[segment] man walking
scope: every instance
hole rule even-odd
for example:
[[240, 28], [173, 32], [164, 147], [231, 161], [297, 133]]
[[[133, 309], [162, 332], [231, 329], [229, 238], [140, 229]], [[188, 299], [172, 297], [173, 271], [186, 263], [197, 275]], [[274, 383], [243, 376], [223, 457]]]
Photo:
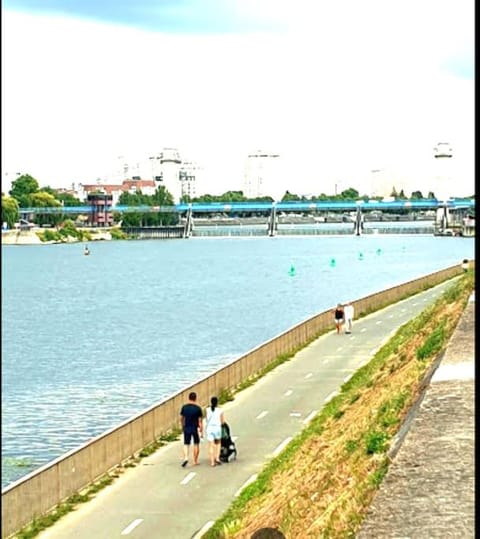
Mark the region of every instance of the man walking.
[[345, 305], [344, 309], [345, 325], [345, 332], [346, 334], [350, 334], [352, 330], [353, 325], [354, 313], [354, 308], [351, 302], [349, 302]]
[[196, 402], [197, 396], [195, 392], [190, 392], [188, 402], [182, 406], [180, 413], [184, 440], [184, 444], [183, 448], [184, 458], [181, 465], [183, 467], [187, 466], [189, 455], [189, 449], [192, 439], [194, 444], [193, 451], [193, 461], [194, 465], [198, 465], [199, 452], [200, 448], [200, 438], [203, 434], [203, 421], [202, 423], [203, 413], [201, 407]]

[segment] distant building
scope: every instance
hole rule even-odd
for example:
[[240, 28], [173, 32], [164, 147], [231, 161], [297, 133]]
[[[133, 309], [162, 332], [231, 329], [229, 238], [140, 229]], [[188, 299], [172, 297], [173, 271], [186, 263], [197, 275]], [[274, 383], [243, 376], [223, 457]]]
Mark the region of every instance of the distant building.
[[438, 201], [445, 201], [455, 194], [455, 188], [452, 182], [454, 182], [454, 168], [453, 152], [449, 143], [441, 142], [433, 149], [434, 153], [434, 165], [435, 169], [434, 174], [434, 193]]
[[133, 194], [140, 190], [143, 194], [151, 196], [156, 192], [156, 183], [152, 180], [143, 180], [139, 178], [131, 178], [123, 181], [121, 185], [115, 184], [103, 184], [99, 183], [93, 184], [80, 184], [77, 193], [78, 198], [83, 201], [87, 200], [88, 196], [93, 193], [99, 193], [111, 195], [113, 206], [117, 205], [120, 197], [123, 192], [128, 192]]
[[91, 206], [92, 210], [89, 215], [88, 221], [91, 226], [100, 227], [111, 226], [113, 223], [113, 216], [111, 211], [112, 205], [112, 195], [103, 193], [89, 193], [87, 196], [87, 203]]
[[191, 161], [184, 161], [181, 165], [179, 172], [179, 176], [181, 187], [181, 196], [187, 195], [191, 198], [197, 197], [197, 192], [198, 180], [201, 169], [195, 162]]
[[182, 193], [182, 186], [180, 178], [180, 166], [182, 162], [178, 150], [174, 148], [165, 148], [156, 156], [149, 157], [152, 165], [152, 172], [153, 180], [159, 185], [163, 185], [173, 197], [175, 203], [179, 203]]
[[248, 198], [253, 198], [269, 196], [276, 200], [281, 200], [285, 192], [282, 180], [279, 154], [265, 152], [259, 151], [249, 154], [246, 161], [243, 189], [243, 194]]
[[142, 194], [150, 196], [154, 195], [157, 188], [157, 186], [154, 180], [143, 180], [139, 177], [134, 177], [131, 179], [127, 179], [123, 181], [121, 185], [123, 192], [128, 192], [134, 194], [138, 191], [141, 191]]

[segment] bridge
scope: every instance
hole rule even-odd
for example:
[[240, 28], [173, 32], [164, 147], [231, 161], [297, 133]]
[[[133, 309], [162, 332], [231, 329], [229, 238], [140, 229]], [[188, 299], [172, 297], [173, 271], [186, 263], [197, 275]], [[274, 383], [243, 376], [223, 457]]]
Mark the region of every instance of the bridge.
[[268, 236], [274, 236], [278, 226], [278, 212], [298, 213], [313, 212], [330, 212], [335, 211], [352, 212], [356, 214], [353, 231], [356, 235], [360, 235], [363, 229], [363, 211], [376, 211], [395, 210], [400, 211], [409, 210], [417, 211], [426, 210], [433, 210], [437, 211], [436, 221], [438, 234], [442, 235], [451, 232], [450, 221], [450, 212], [466, 212], [473, 211], [475, 206], [475, 199], [458, 199], [452, 198], [444, 202], [433, 199], [395, 200], [387, 201], [367, 200], [331, 200], [264, 202], [253, 201], [241, 202], [218, 202], [184, 203], [167, 206], [155, 206], [145, 205], [131, 206], [121, 205], [111, 206], [107, 205], [100, 207], [95, 205], [43, 207], [21, 208], [19, 212], [20, 216], [27, 219], [33, 215], [64, 214], [105, 214], [115, 212], [122, 214], [135, 213], [177, 213], [186, 217], [182, 237], [190, 237], [193, 225], [193, 215], [198, 214], [229, 214], [234, 217], [247, 213], [259, 213], [268, 216], [267, 226]]
[[[316, 201], [298, 201], [264, 202], [249, 201], [245, 202], [180, 203], [172, 206], [152, 206], [148, 205], [130, 206], [122, 205], [106, 206], [106, 210], [122, 213], [153, 213], [157, 212], [168, 213], [220, 213], [270, 212], [274, 209], [278, 212], [335, 211], [378, 210], [435, 210], [440, 208], [455, 209], [475, 209], [475, 199], [450, 199], [444, 202], [433, 199], [418, 199], [412, 200], [377, 201], [372, 200], [368, 201], [359, 200], [355, 201], [320, 200]], [[98, 208], [92, 205], [84, 205], [80, 206], [65, 206], [20, 208], [19, 213], [23, 215], [28, 214], [80, 214], [98, 212]]]

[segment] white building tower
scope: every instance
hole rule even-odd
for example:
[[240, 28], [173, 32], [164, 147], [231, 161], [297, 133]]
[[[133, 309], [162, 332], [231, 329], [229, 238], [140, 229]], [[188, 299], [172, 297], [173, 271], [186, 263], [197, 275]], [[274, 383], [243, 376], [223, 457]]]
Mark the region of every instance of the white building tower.
[[434, 181], [434, 187], [433, 191], [437, 200], [443, 202], [454, 196], [453, 171], [452, 166], [453, 162], [452, 158], [453, 154], [450, 144], [445, 142], [440, 142], [434, 149], [435, 168]]
[[453, 153], [449, 143], [441, 142], [434, 149], [434, 155], [436, 168], [435, 173], [435, 184], [434, 193], [438, 201], [444, 204], [437, 209], [436, 223], [439, 227], [440, 233], [445, 233], [449, 227], [450, 217], [450, 213], [447, 207], [446, 202], [453, 194], [452, 172], [451, 167]]
[[175, 148], [165, 148], [158, 156], [150, 157], [152, 165], [152, 173], [153, 179], [166, 188], [168, 192], [172, 194], [175, 203], [179, 203], [182, 193], [180, 174], [179, 175], [181, 160], [179, 153]]
[[276, 201], [281, 200], [285, 192], [282, 179], [279, 155], [277, 154], [265, 152], [259, 150], [248, 155], [246, 163], [243, 190], [243, 194], [248, 198], [254, 198], [268, 196], [272, 197]]

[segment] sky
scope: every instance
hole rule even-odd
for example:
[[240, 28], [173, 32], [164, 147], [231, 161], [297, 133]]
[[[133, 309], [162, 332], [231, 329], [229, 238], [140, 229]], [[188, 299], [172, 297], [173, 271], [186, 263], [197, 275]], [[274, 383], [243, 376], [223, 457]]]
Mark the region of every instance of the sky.
[[[331, 194], [352, 187], [368, 195], [372, 179], [380, 174], [398, 190], [434, 191], [439, 176], [451, 178], [452, 196], [470, 196], [474, 191], [474, 0], [295, 0], [2, 0], [2, 192], [18, 172], [31, 174], [42, 186], [61, 187], [112, 180], [123, 162], [140, 163], [142, 178], [151, 178], [148, 158], [168, 147], [177, 148], [184, 159], [196, 161], [202, 169], [203, 191], [213, 194], [242, 189], [247, 154], [260, 150], [280, 154], [285, 188], [296, 194]], [[446, 167], [434, 158], [434, 147], [440, 142], [449, 142], [454, 154]]]

